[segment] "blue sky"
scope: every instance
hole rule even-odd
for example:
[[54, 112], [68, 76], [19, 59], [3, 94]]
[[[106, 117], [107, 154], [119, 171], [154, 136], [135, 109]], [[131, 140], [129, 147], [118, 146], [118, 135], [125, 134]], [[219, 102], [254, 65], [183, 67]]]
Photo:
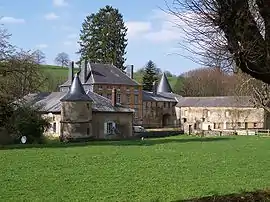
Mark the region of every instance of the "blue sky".
[[118, 9], [123, 14], [124, 20], [128, 29], [127, 64], [134, 64], [135, 69], [142, 68], [149, 59], [153, 60], [161, 70], [168, 70], [177, 75], [192, 69], [199, 67], [199, 65], [176, 54], [184, 51], [179, 48], [179, 43], [182, 39], [181, 31], [173, 26], [170, 22], [171, 17], [163, 12], [160, 8], [165, 8], [165, 0], [132, 1], [124, 0], [28, 0], [24, 1], [14, 0], [0, 0], [0, 12], [2, 17], [0, 21], [8, 30], [12, 35], [11, 42], [20, 48], [32, 50], [39, 49], [43, 51], [46, 55], [46, 63], [50, 64], [54, 64], [54, 59], [59, 52], [65, 52], [69, 54], [71, 60], [78, 60], [78, 55], [75, 54], [79, 47], [77, 43], [81, 26], [85, 16], [97, 11], [106, 5], [110, 5]]

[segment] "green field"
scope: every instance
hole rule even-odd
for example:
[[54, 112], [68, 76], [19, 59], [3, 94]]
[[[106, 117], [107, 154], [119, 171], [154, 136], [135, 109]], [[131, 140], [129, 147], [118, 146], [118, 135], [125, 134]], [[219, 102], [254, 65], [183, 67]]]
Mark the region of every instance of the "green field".
[[[57, 85], [65, 82], [68, 76], [68, 68], [65, 67], [63, 68], [59, 66], [47, 65], [42, 65], [42, 69], [43, 69], [45, 73], [49, 74], [49, 76], [53, 78], [53, 79]], [[172, 88], [174, 87], [177, 80], [177, 77], [173, 76], [175, 77], [168, 77], [168, 79], [170, 83]], [[135, 72], [134, 74], [134, 78], [137, 82], [142, 83], [142, 75], [138, 73]], [[74, 71], [76, 72], [79, 70], [77, 69]]]
[[217, 194], [225, 194], [266, 188], [270, 186], [270, 163], [269, 159], [270, 153], [270, 138], [256, 137], [236, 137], [212, 138], [178, 137], [140, 140], [134, 141], [95, 142], [82, 144], [53, 144], [22, 147], [5, 147], [0, 150], [1, 171], [0, 176], [0, 201], [122, 201], [171, 201]]

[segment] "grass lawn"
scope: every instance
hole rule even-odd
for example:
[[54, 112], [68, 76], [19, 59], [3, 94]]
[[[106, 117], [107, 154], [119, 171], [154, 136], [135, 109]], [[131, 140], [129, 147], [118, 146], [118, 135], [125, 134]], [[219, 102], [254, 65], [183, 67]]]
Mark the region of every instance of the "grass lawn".
[[20, 147], [8, 147], [0, 148], [0, 160], [1, 164], [0, 181], [0, 201], [90, 201], [171, 201], [217, 194], [228, 194], [237, 192], [248, 191], [270, 187], [270, 138], [256, 137], [233, 137], [213, 138], [179, 137], [174, 137], [158, 139], [147, 139], [143, 141], [101, 142], [96, 142], [80, 144], [57, 144]]

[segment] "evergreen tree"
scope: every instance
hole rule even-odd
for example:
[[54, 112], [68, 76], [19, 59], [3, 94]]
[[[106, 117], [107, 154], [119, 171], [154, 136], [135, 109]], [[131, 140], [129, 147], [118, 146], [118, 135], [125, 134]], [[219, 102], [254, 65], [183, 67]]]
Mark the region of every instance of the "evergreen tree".
[[149, 60], [145, 67], [145, 69], [143, 75], [142, 84], [143, 82], [143, 90], [150, 91], [152, 91], [153, 87], [153, 83], [158, 80], [158, 76], [159, 74], [158, 69], [153, 61]]
[[91, 62], [102, 63], [108, 63], [113, 64], [120, 69], [124, 70], [124, 64], [127, 59], [123, 56], [126, 54], [127, 38], [126, 40], [127, 33], [127, 29], [124, 23], [122, 14], [116, 9], [112, 7], [107, 5], [96, 13], [92, 13], [91, 15], [87, 16], [82, 25], [79, 44], [80, 44], [80, 48], [79, 52], [81, 56], [80, 60], [86, 59]]

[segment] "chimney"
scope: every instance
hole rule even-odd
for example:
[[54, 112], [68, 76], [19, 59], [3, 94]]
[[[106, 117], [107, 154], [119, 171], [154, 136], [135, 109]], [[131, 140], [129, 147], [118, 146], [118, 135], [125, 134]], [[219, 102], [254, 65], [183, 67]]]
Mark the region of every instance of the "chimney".
[[130, 65], [130, 78], [133, 79], [133, 72], [134, 66], [132, 65]]
[[154, 81], [153, 84], [153, 90], [152, 90], [154, 95], [158, 94], [157, 93], [157, 81]]
[[112, 94], [111, 98], [112, 100], [111, 101], [113, 106], [116, 106], [117, 99], [116, 101], [117, 97], [117, 92], [115, 88], [112, 89]]
[[132, 65], [128, 65], [126, 68], [126, 73], [132, 80], [133, 78], [133, 72], [134, 66]]
[[84, 60], [81, 62], [80, 73], [80, 79], [82, 83], [85, 83], [86, 82], [87, 72], [87, 62], [88, 61]]
[[68, 80], [70, 80], [72, 82], [74, 78], [74, 61], [72, 61], [71, 63], [70, 61], [69, 67], [69, 71]]

